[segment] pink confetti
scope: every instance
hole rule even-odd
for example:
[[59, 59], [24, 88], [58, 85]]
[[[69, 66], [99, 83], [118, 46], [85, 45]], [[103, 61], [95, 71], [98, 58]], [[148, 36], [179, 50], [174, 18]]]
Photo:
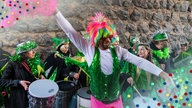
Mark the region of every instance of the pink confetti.
[[8, 11], [7, 16], [8, 17], [1, 19], [1, 28], [7, 28], [13, 25], [15, 21], [19, 19], [19, 17], [23, 16], [27, 16], [27, 15], [31, 16], [38, 15], [50, 16], [51, 15], [55, 12], [57, 5], [57, 1], [55, 0], [6, 0], [4, 1], [5, 5], [4, 7], [5, 7], [9, 9], [9, 13]]

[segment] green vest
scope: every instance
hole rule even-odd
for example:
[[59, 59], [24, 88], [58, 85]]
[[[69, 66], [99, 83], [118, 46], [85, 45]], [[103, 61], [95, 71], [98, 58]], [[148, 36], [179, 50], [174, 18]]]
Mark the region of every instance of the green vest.
[[113, 60], [113, 70], [112, 74], [108, 75], [106, 75], [102, 72], [101, 68], [100, 59], [100, 53], [98, 48], [95, 48], [95, 52], [94, 57], [92, 63], [89, 68], [90, 77], [91, 77], [90, 89], [92, 94], [96, 99], [100, 101], [105, 100], [112, 101], [118, 98], [119, 97], [120, 89], [119, 79], [120, 75], [120, 68], [121, 70], [120, 61], [118, 59], [117, 55], [115, 51], [115, 48], [110, 48]]

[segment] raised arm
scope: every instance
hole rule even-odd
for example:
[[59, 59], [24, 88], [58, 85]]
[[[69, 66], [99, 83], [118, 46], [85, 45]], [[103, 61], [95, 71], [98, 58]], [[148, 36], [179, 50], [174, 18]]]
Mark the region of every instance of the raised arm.
[[120, 51], [122, 55], [122, 59], [126, 61], [130, 62], [134, 64], [140, 68], [157, 76], [159, 76], [159, 75], [163, 70], [158, 67], [147, 60], [132, 54], [129, 52], [128, 51], [128, 50], [121, 48], [120, 50], [122, 51]]
[[55, 14], [56, 20], [59, 25], [61, 28], [66, 34], [71, 41], [77, 48], [78, 50], [82, 51], [83, 55], [84, 54], [86, 53], [88, 48], [91, 44], [89, 43], [84, 39], [83, 38], [80, 34], [80, 33], [77, 32], [69, 22], [61, 13], [61, 12], [57, 10], [57, 12]]

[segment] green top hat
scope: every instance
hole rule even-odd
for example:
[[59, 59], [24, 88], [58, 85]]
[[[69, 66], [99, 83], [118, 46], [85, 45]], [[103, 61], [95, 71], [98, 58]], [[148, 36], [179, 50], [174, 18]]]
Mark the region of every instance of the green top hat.
[[56, 49], [61, 45], [67, 43], [69, 43], [69, 39], [68, 38], [62, 39], [57, 38], [53, 38], [52, 41], [55, 43], [54, 48]]
[[31, 41], [26, 41], [28, 42], [23, 42], [17, 45], [16, 52], [16, 54], [21, 54], [21, 53], [29, 51], [36, 48], [37, 46], [37, 44], [35, 42]]
[[161, 32], [163, 33], [158, 32], [160, 33], [155, 33], [157, 34], [153, 35], [153, 40], [157, 41], [161, 41], [169, 39], [168, 38], [168, 37], [166, 33], [167, 32]]

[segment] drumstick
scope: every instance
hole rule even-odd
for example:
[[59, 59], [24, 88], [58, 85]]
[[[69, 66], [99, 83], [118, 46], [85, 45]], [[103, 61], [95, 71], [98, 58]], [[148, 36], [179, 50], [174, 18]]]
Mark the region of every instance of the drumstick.
[[139, 95], [141, 97], [143, 97], [140, 93], [135, 87], [134, 85], [133, 87]]
[[[78, 79], [75, 79], [75, 83], [77, 86], [78, 80]], [[79, 76], [81, 72], [81, 67], [78, 72]]]
[[139, 95], [142, 99], [145, 104], [146, 102], [144, 98], [136, 88], [134, 85], [133, 87], [135, 90]]
[[82, 70], [80, 67], [80, 71], [79, 69], [78, 74], [80, 74]]

